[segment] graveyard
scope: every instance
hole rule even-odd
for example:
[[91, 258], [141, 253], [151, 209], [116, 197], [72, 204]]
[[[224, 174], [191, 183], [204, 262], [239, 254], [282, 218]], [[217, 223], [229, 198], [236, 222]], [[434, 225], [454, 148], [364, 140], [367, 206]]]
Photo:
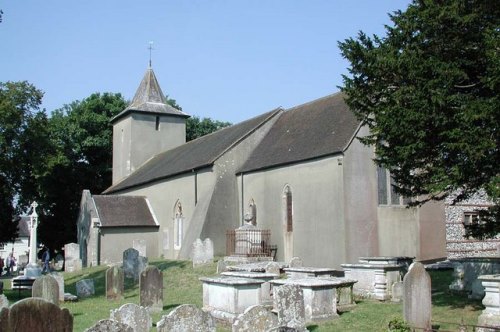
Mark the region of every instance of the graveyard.
[[[77, 301], [60, 301], [59, 306], [62, 310], [67, 309], [73, 318], [73, 331], [84, 331], [104, 319], [119, 315], [117, 310], [125, 305], [133, 304], [137, 309], [141, 304], [141, 291], [140, 282], [132, 278], [124, 278], [122, 296], [107, 298], [106, 273], [114, 270], [104, 266], [85, 268], [80, 271], [61, 273], [64, 279], [64, 293], [77, 294], [77, 283], [91, 279], [94, 287], [91, 294], [79, 297]], [[190, 311], [201, 309], [204, 305], [203, 280], [222, 278], [218, 272], [217, 258], [207, 264], [193, 267], [193, 262], [186, 260], [158, 260], [149, 262], [149, 269], [158, 269], [161, 273], [163, 285], [163, 296], [161, 308], [150, 311], [151, 331], [160, 331], [162, 317], [166, 316], [179, 306], [190, 304], [182, 307], [190, 316]], [[451, 292], [449, 288], [454, 279], [452, 269], [430, 270], [432, 299], [432, 327], [442, 331], [473, 331], [473, 326], [478, 324], [478, 317], [484, 308], [479, 299], [469, 299], [465, 293]], [[327, 319], [305, 323], [308, 331], [388, 331], [391, 324], [393, 331], [402, 331], [395, 328], [403, 323], [403, 303], [389, 300], [384, 301], [354, 295], [355, 306], [349, 310], [342, 312]], [[10, 281], [4, 278], [4, 293], [11, 306], [16, 302], [32, 295], [30, 290], [12, 290]], [[231, 324], [224, 324], [215, 319], [216, 331], [232, 331]], [[290, 280], [284, 272], [276, 282]], [[229, 300], [220, 297], [219, 301]]]

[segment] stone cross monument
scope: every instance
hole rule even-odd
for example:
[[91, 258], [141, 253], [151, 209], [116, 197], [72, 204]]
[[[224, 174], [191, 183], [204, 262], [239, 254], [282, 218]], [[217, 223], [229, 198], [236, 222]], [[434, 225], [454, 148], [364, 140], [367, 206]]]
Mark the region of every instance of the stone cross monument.
[[35, 209], [38, 207], [38, 203], [35, 200], [31, 205], [32, 209], [32, 213], [31, 213], [29, 221], [30, 231], [30, 246], [29, 259], [29, 263], [25, 270], [25, 277], [37, 277], [41, 275], [41, 269], [37, 263], [37, 237], [38, 215]]

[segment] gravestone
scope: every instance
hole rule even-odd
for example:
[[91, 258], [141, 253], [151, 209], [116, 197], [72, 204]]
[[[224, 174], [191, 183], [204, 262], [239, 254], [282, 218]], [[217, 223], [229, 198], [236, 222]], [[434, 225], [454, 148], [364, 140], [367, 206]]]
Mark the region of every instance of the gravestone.
[[42, 332], [50, 331], [53, 332], [69, 332], [73, 331], [73, 317], [67, 308], [61, 309], [56, 305], [41, 298], [26, 298], [15, 303], [9, 308], [2, 308], [0, 318], [0, 327], [6, 331], [19, 331]]
[[82, 265], [81, 260], [79, 256], [80, 250], [79, 245], [76, 243], [69, 243], [64, 246], [65, 260], [65, 272], [71, 272], [80, 271], [82, 267]]
[[117, 266], [113, 266], [106, 270], [106, 298], [109, 300], [122, 300], [124, 295], [124, 274], [123, 269]]
[[64, 266], [64, 258], [62, 254], [61, 253], [57, 253], [54, 259], [54, 269], [57, 271], [62, 271], [62, 270]]
[[140, 305], [146, 307], [151, 311], [158, 312], [163, 310], [163, 274], [157, 267], [153, 266], [149, 266], [140, 274]]
[[141, 240], [133, 240], [133, 245], [131, 246], [139, 252], [139, 256], [147, 257], [147, 248], [146, 241], [143, 239], [139, 239]]
[[410, 266], [408, 273], [404, 276], [403, 283], [403, 315], [405, 320], [412, 328], [425, 329], [431, 329], [431, 280], [429, 275], [425, 269], [424, 265], [418, 262], [414, 262]]
[[276, 315], [271, 312], [261, 305], [255, 305], [246, 309], [243, 313], [239, 315], [235, 321], [232, 326], [232, 332], [253, 332], [268, 331], [268, 330], [278, 326], [278, 319]]
[[59, 273], [52, 273], [51, 276], [57, 281], [59, 290], [59, 300], [60, 302], [64, 302], [65, 299], [64, 298], [65, 291], [64, 284], [64, 278], [63, 274]]
[[265, 267], [265, 271], [266, 273], [270, 273], [280, 275], [280, 266], [278, 263], [274, 262], [269, 262]]
[[167, 315], [163, 315], [161, 319], [157, 324], [157, 332], [183, 332], [187, 331], [206, 332], [214, 332], [216, 331], [214, 319], [211, 315], [191, 304], [185, 304], [179, 306]]
[[122, 305], [119, 309], [111, 310], [110, 313], [110, 319], [126, 324], [133, 328], [134, 332], [149, 332], [152, 326], [152, 319], [149, 313], [147, 308], [131, 303]]
[[7, 298], [4, 294], [1, 294], [0, 297], [0, 311], [3, 308], [8, 308], [9, 306], [9, 302]]
[[139, 251], [133, 248], [128, 248], [123, 253], [123, 269], [125, 278], [133, 279], [134, 281], [138, 281], [140, 273], [146, 268], [148, 262], [147, 257], [141, 256], [139, 255]]
[[93, 279], [82, 279], [76, 283], [76, 287], [77, 297], [80, 298], [84, 298], [89, 297], [95, 294], [94, 281]]
[[98, 322], [93, 326], [85, 330], [85, 332], [134, 332], [134, 329], [130, 326], [126, 324], [114, 320], [108, 319], [103, 319]]
[[219, 274], [220, 274], [227, 271], [227, 266], [225, 262], [223, 261], [225, 260], [219, 260], [217, 263], [217, 269], [216, 273]]
[[296, 285], [286, 284], [278, 287], [274, 287], [273, 306], [278, 315], [278, 324], [281, 326], [285, 326], [297, 329], [301, 331], [305, 331], [305, 310], [303, 296], [303, 291], [300, 286]]
[[303, 267], [303, 262], [301, 258], [297, 257], [292, 257], [289, 263], [289, 267], [291, 268], [298, 267]]
[[396, 282], [392, 285], [391, 300], [393, 302], [401, 302], [403, 298], [403, 282]]
[[38, 278], [34, 281], [32, 288], [32, 297], [42, 298], [49, 302], [54, 304], [59, 305], [59, 285], [55, 278], [50, 275], [45, 275]]
[[196, 239], [192, 246], [192, 262], [194, 267], [205, 265], [213, 262], [214, 256], [213, 242], [208, 238], [203, 241], [200, 239]]

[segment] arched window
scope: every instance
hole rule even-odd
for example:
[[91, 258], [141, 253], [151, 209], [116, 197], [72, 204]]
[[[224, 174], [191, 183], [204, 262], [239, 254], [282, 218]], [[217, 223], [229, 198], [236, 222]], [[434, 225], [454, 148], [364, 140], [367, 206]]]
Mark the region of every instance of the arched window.
[[293, 230], [293, 210], [292, 193], [291, 189], [289, 185], [287, 185], [284, 189], [284, 201], [286, 229], [287, 232], [292, 232]]
[[175, 234], [174, 239], [174, 249], [180, 249], [182, 245], [183, 229], [183, 218], [184, 220], [181, 202], [178, 200], [175, 205], [174, 210], [174, 230]]

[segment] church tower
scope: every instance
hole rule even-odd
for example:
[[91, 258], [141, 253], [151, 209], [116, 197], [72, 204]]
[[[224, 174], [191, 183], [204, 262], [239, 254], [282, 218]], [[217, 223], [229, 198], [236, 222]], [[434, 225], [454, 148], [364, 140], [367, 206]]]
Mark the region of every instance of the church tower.
[[111, 120], [113, 127], [113, 177], [112, 181], [114, 185], [132, 173], [145, 162], [159, 153], [176, 147], [185, 143], [186, 135], [186, 120], [189, 116], [167, 104], [166, 99], [162, 92], [152, 68], [149, 66], [130, 105]]

